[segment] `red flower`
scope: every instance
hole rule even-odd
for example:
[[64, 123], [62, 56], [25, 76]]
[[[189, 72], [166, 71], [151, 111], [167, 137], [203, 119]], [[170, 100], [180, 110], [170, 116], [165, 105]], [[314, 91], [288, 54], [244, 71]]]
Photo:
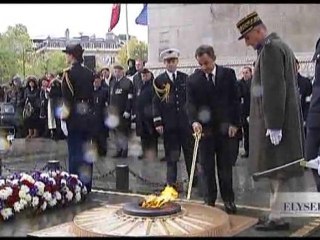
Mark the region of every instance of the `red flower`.
[[30, 182], [26, 180], [21, 181], [21, 184], [23, 184], [29, 187], [29, 188], [33, 187], [33, 184]]

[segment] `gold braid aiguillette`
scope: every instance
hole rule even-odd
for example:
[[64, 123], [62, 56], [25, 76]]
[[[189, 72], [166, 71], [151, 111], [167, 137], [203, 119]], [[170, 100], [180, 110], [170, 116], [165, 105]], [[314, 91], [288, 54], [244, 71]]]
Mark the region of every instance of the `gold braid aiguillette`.
[[164, 88], [158, 88], [156, 85], [155, 80], [153, 80], [153, 85], [155, 92], [160, 99], [162, 101], [164, 101], [168, 102], [169, 98], [170, 88], [170, 84], [168, 83], [164, 84], [163, 87]]

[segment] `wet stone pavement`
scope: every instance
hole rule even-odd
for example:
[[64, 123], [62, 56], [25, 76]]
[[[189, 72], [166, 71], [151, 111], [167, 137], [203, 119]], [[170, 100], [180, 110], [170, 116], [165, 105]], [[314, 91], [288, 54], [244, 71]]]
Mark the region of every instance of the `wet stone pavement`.
[[[137, 138], [131, 138], [129, 146], [129, 157], [126, 159], [115, 159], [111, 158], [115, 150], [113, 143], [109, 142], [109, 148], [108, 156], [97, 160], [94, 164], [94, 175], [93, 188], [107, 191], [103, 193], [92, 192], [88, 198], [84, 203], [62, 209], [50, 210], [36, 216], [31, 216], [22, 212], [13, 219], [7, 222], [1, 223], [0, 236], [25, 236], [29, 233], [49, 227], [64, 223], [72, 220], [74, 216], [82, 211], [105, 204], [111, 204], [132, 201], [136, 201], [138, 197], [118, 195], [108, 192], [111, 191], [116, 191], [116, 179], [114, 170], [118, 164], [124, 164], [128, 165], [130, 171], [129, 178], [129, 192], [134, 193], [149, 194], [159, 190], [164, 186], [166, 175], [166, 162], [142, 160], [137, 159], [141, 152], [139, 141]], [[5, 176], [14, 171], [29, 171], [35, 169], [42, 169], [48, 160], [59, 160], [63, 168], [66, 169], [67, 150], [66, 141], [60, 141], [56, 142], [48, 139], [34, 139], [30, 141], [26, 141], [22, 139], [15, 140], [11, 151], [2, 156], [2, 175]], [[269, 184], [265, 181], [253, 182], [248, 175], [247, 168], [247, 159], [239, 158], [234, 169], [233, 176], [234, 188], [238, 210], [238, 214], [256, 217], [263, 215], [269, 207]], [[313, 218], [290, 218], [291, 226], [290, 231], [260, 232], [256, 231], [252, 228], [245, 230], [237, 236], [289, 236], [296, 231], [315, 219]], [[178, 169], [178, 181], [183, 182], [185, 192], [187, 188], [187, 175], [183, 159], [181, 158]], [[305, 191], [316, 191], [310, 171], [306, 171], [305, 177], [306, 183]], [[192, 199], [202, 201], [202, 199], [198, 194], [197, 189], [193, 187]], [[159, 160], [164, 154], [163, 147], [161, 143], [159, 146]], [[185, 198], [187, 193], [183, 193], [179, 198]], [[315, 236], [320, 236], [320, 231], [313, 234]], [[244, 151], [240, 148], [240, 154]], [[219, 195], [218, 202], [221, 202]]]

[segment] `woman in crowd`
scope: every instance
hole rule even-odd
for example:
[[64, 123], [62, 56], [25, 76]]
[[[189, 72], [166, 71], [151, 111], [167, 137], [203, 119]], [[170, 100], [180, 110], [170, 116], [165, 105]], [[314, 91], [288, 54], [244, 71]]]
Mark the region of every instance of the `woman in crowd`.
[[24, 120], [25, 126], [28, 130], [28, 134], [26, 138], [26, 139], [35, 138], [38, 136], [39, 117], [40, 113], [40, 100], [39, 91], [37, 85], [37, 81], [36, 77], [32, 76], [28, 76], [27, 79], [27, 83], [25, 91], [25, 105], [23, 113]]
[[48, 111], [47, 112], [48, 106], [48, 101], [47, 90], [49, 83], [49, 82], [46, 77], [43, 77], [39, 80], [41, 80], [40, 91], [40, 117], [39, 115], [40, 121], [40, 135], [43, 136], [47, 137], [48, 135], [48, 127], [47, 123]]

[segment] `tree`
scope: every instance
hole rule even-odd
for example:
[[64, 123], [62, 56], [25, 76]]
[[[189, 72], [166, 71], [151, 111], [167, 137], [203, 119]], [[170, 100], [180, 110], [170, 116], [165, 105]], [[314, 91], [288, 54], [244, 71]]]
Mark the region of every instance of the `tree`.
[[[140, 41], [136, 38], [133, 38], [128, 41], [129, 47], [129, 57], [133, 59], [140, 59], [144, 61], [147, 61], [148, 53], [148, 47], [146, 43], [142, 41]], [[125, 66], [127, 66], [128, 57], [127, 56], [127, 44], [125, 44], [120, 50], [117, 56], [117, 61], [121, 64]]]

